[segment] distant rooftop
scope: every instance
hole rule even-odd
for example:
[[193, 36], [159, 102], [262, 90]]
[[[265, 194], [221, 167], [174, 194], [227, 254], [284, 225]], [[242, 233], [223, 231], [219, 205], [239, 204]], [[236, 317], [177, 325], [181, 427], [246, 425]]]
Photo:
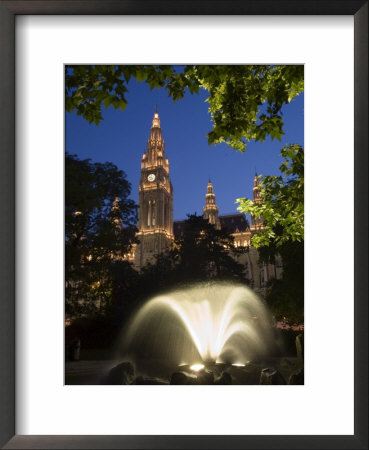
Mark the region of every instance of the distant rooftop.
[[[250, 227], [249, 223], [244, 214], [240, 213], [235, 214], [220, 215], [219, 218], [221, 227], [226, 229], [233, 233], [246, 231]], [[185, 220], [178, 221], [173, 221], [173, 233], [176, 238], [180, 236], [184, 233], [185, 225]]]
[[249, 223], [244, 214], [240, 213], [235, 214], [223, 215], [219, 216], [220, 222], [222, 228], [225, 228], [232, 232], [241, 232], [245, 231], [250, 227]]

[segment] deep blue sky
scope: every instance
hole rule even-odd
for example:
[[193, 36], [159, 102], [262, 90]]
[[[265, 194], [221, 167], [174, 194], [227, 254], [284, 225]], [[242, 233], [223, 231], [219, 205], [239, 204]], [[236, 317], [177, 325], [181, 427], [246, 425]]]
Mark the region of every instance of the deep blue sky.
[[125, 172], [132, 186], [131, 198], [137, 202], [141, 157], [145, 151], [156, 103], [157, 105], [166, 146], [166, 152], [170, 165], [170, 175], [174, 190], [174, 220], [185, 219], [188, 213], [202, 214], [202, 208], [205, 203], [206, 188], [209, 177], [212, 181], [220, 214], [237, 213], [235, 199], [241, 197], [251, 197], [255, 169], [260, 174], [269, 175], [278, 174], [281, 161], [280, 150], [284, 144], [298, 143], [304, 145], [304, 99], [302, 94], [283, 108], [284, 128], [285, 134], [280, 141], [267, 139], [264, 143], [249, 143], [244, 153], [237, 152], [223, 144], [208, 146], [206, 135], [212, 128], [206, 100], [207, 94], [204, 90], [197, 95], [186, 94], [184, 99], [174, 103], [163, 88], [151, 91], [146, 84], [134, 81], [129, 83], [128, 104], [124, 112], [111, 107], [103, 111], [104, 120], [98, 125], [90, 124], [74, 113], [66, 113], [66, 151], [82, 159], [89, 158], [94, 162], [112, 162]]

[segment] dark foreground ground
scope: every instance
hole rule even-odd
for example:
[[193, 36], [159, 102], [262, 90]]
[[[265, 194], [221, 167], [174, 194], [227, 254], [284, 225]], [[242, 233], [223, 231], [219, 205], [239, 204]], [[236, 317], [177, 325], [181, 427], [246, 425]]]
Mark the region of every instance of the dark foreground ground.
[[275, 342], [283, 342], [280, 347], [266, 359], [248, 361], [243, 367], [229, 364], [216, 364], [212, 362], [207, 362], [205, 367], [197, 372], [188, 365], [179, 366], [162, 359], [152, 359], [142, 356], [137, 360], [116, 359], [117, 352], [112, 349], [79, 349], [75, 352], [72, 347], [66, 349], [65, 380], [65, 385], [129, 385], [147, 384], [166, 385], [170, 384], [191, 385], [218, 384], [247, 385], [270, 384], [304, 384], [304, 341], [303, 332], [278, 329]]
[[170, 384], [193, 385], [215, 384], [222, 385], [231, 385], [288, 384], [303, 384], [303, 363], [300, 357], [282, 357], [259, 361], [252, 361], [241, 367], [225, 364], [219, 364], [209, 363], [200, 371], [191, 370], [190, 366], [184, 366], [160, 367], [157, 361], [146, 362], [146, 364], [137, 369], [132, 363], [115, 360], [90, 361], [86, 360], [76, 361], [67, 361], [65, 368], [65, 385], [91, 385], [112, 384], [116, 385], [129, 384], [149, 384], [166, 385]]

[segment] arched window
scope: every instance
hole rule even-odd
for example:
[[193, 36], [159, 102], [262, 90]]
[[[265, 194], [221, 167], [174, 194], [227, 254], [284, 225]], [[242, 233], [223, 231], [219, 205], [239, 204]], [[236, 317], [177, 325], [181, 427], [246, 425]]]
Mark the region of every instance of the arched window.
[[148, 201], [147, 218], [147, 224], [149, 228], [151, 225], [151, 200]]
[[153, 201], [152, 210], [152, 226], [155, 226], [156, 224], [156, 203], [157, 202]]

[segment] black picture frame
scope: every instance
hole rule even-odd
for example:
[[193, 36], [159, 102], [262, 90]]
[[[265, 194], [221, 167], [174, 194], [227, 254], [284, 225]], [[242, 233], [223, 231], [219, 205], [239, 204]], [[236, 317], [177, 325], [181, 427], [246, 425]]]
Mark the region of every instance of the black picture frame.
[[[368, 1], [362, 0], [191, 0], [184, 1], [158, 0], [152, 2], [145, 0], [13, 0], [0, 2], [0, 237], [0, 429], [0, 445], [7, 449], [73, 449], [92, 449], [96, 448], [113, 449], [221, 449], [368, 449], [368, 192]], [[293, 436], [132, 436], [15, 436], [15, 303], [16, 284], [15, 271], [15, 50], [15, 16], [21, 14], [128, 14], [166, 15], [170, 14], [207, 15], [350, 15], [354, 16], [354, 59], [355, 63], [354, 117], [355, 121], [354, 140], [355, 191], [354, 244], [354, 280], [355, 330], [354, 399], [355, 403], [354, 426], [354, 435], [332, 436]]]

